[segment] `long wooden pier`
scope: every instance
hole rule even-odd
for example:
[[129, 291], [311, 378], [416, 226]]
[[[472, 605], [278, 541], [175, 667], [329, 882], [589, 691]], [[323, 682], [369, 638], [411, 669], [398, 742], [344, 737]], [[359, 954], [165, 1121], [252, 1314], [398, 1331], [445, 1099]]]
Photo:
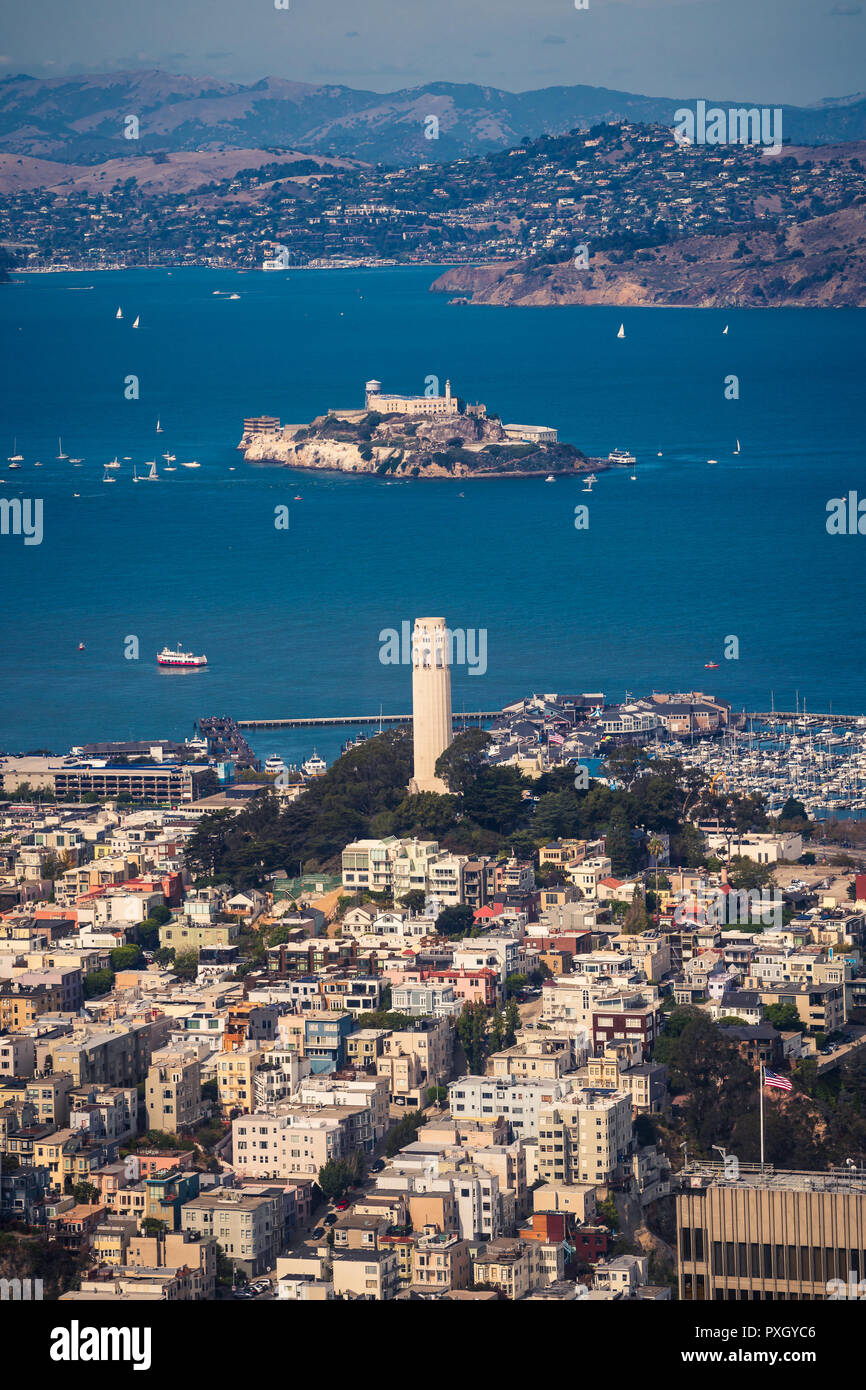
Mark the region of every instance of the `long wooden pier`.
[[[235, 722], [239, 729], [336, 727], [352, 725], [378, 726], [391, 726], [412, 723], [412, 713], [390, 714], [361, 714], [305, 717], [240, 719]], [[745, 720], [751, 719], [764, 722], [772, 720], [787, 722], [806, 720], [814, 720], [841, 726], [855, 726], [863, 716], [796, 711], [741, 711], [731, 710], [732, 719]], [[465, 723], [479, 723], [499, 718], [502, 713], [501, 709], [488, 711], [454, 712], [452, 716], [453, 724], [459, 726]]]
[[[282, 718], [240, 719], [236, 721], [239, 728], [299, 728], [353, 725], [397, 725], [412, 723], [412, 714], [369, 714], [367, 715], [350, 715]], [[454, 712], [452, 718], [454, 725], [461, 725], [465, 722], [481, 722], [499, 717], [501, 711]]]

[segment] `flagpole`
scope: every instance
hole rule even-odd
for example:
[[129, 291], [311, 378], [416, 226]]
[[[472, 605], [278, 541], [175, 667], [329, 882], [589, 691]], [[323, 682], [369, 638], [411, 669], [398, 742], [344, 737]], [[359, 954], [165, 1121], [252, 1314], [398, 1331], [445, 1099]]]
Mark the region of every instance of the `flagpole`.
[[764, 1111], [763, 1100], [764, 1078], [764, 1064], [760, 1060], [759, 1067], [759, 1101], [760, 1123], [760, 1162], [762, 1171], [764, 1166]]

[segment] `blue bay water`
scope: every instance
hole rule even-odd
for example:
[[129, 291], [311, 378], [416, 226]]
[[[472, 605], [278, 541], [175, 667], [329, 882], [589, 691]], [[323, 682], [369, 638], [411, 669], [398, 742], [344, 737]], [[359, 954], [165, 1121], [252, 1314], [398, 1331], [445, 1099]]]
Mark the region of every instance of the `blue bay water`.
[[[796, 693], [813, 709], [866, 710], [863, 537], [827, 536], [827, 499], [860, 489], [864, 496], [864, 319], [861, 311], [457, 308], [427, 291], [435, 271], [415, 268], [276, 274], [157, 270], [25, 276], [0, 291], [5, 366], [0, 404], [0, 495], [44, 498], [44, 541], [39, 547], [1, 536], [3, 651], [0, 747], [11, 752], [98, 739], [186, 735], [199, 715], [224, 712], [242, 718], [409, 710], [410, 670], [379, 663], [379, 633], [419, 614], [443, 614], [453, 627], [487, 629], [486, 674], [454, 671], [454, 709], [495, 708], [530, 691], [604, 691], [610, 699], [654, 689], [707, 689], [750, 708], [793, 707]], [[236, 448], [244, 415], [272, 412], [288, 422], [306, 421], [331, 406], [360, 406], [370, 376], [399, 392], [421, 392], [430, 374], [509, 420], [549, 424], [591, 456], [626, 447], [639, 456], [636, 481], [627, 469], [601, 475], [590, 497], [570, 478], [396, 482], [246, 465]], [[320, 730], [253, 736], [256, 751], [334, 756], [346, 732]], [[105, 485], [102, 466], [116, 454], [141, 464], [167, 450], [202, 467], [163, 474], [160, 483], [133, 485], [130, 461]], [[179, 641], [209, 657], [207, 671], [160, 672], [154, 653]], [[126, 375], [140, 377], [140, 400], [124, 400]], [[574, 507], [588, 502], [590, 528], [575, 530]], [[17, 472], [3, 462], [15, 441], [26, 462]], [[740, 400], [724, 399], [726, 375], [739, 376]], [[58, 434], [82, 467], [56, 460]], [[289, 531], [274, 528], [274, 508], [290, 507]], [[140, 660], [124, 659], [124, 640], [139, 637]], [[739, 638], [739, 661], [723, 657], [728, 635]]]

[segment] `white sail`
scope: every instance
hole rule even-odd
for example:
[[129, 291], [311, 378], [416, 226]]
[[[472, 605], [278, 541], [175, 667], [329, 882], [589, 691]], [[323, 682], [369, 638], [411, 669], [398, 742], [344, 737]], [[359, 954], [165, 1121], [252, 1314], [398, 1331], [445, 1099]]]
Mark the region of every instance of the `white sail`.
[[624, 324], [621, 323], [617, 334], [617, 338], [624, 339], [626, 335], [625, 334]]
[[137, 329], [139, 326], [140, 319], [138, 315], [137, 315], [133, 322], [132, 327]]
[[115, 318], [119, 320], [123, 318], [122, 309], [120, 306], [118, 306]]

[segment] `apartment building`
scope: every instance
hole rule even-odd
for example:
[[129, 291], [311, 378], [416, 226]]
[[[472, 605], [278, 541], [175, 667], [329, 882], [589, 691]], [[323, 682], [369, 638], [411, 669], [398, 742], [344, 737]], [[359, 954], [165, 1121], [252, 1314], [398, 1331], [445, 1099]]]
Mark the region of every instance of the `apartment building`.
[[611, 875], [611, 860], [603, 855], [596, 855], [584, 859], [568, 867], [566, 871], [569, 881], [582, 893], [584, 898], [592, 901], [597, 898], [598, 883]]
[[559, 1183], [585, 1182], [610, 1183], [623, 1176], [633, 1144], [631, 1097], [626, 1092], [584, 1087], [540, 1108], [538, 1124], [538, 1175], [544, 1182]]
[[363, 1130], [354, 1124], [351, 1131], [352, 1146], [369, 1152], [387, 1132], [389, 1125], [389, 1093], [386, 1079], [378, 1077], [346, 1077], [318, 1076], [306, 1079], [298, 1085], [296, 1095], [301, 1103], [309, 1106], [324, 1105], [348, 1107], [360, 1113], [361, 1108], [369, 1111], [369, 1122]]
[[258, 1070], [267, 1060], [268, 1052], [264, 1047], [251, 1043], [246, 1043], [241, 1047], [222, 1053], [217, 1057], [215, 1069], [220, 1103], [226, 1116], [233, 1110], [248, 1112], [252, 1109], [255, 1097], [255, 1077]]
[[32, 1038], [18, 1034], [0, 1035], [0, 1080], [31, 1077], [36, 1068], [36, 1048]]
[[[473, 1284], [492, 1286], [501, 1290], [510, 1301], [527, 1296], [537, 1284], [548, 1285], [551, 1281], [547, 1245], [538, 1241], [501, 1237], [487, 1243], [482, 1250], [472, 1257]], [[553, 1255], [554, 1269], [562, 1264], [561, 1258]]]
[[505, 1077], [514, 1080], [547, 1080], [560, 1078], [573, 1069], [572, 1048], [567, 1039], [539, 1035], [521, 1040], [513, 1046], [492, 1054], [487, 1061], [487, 1074], [496, 1077]]
[[81, 1133], [88, 1142], [108, 1142], [123, 1143], [137, 1136], [139, 1125], [139, 1105], [137, 1087], [103, 1087], [90, 1085], [74, 1089], [69, 1094], [69, 1112], [68, 1121], [70, 1128]]
[[334, 1297], [350, 1300], [388, 1301], [395, 1297], [399, 1289], [398, 1255], [394, 1249], [386, 1245], [379, 1249], [371, 1250], [346, 1250], [339, 1253], [335, 1251], [332, 1266]]
[[436, 1233], [416, 1237], [412, 1253], [411, 1272], [411, 1289], [418, 1293], [440, 1293], [470, 1287], [472, 1270], [468, 1243], [455, 1234]]
[[181, 1214], [181, 1230], [215, 1239], [223, 1253], [241, 1273], [251, 1280], [274, 1266], [285, 1237], [285, 1222], [283, 1192], [275, 1187], [270, 1193], [251, 1194], [228, 1187], [196, 1196], [184, 1205]]
[[241, 1176], [261, 1179], [316, 1178], [321, 1167], [330, 1160], [344, 1157], [350, 1150], [349, 1136], [351, 1115], [348, 1107], [286, 1106], [273, 1115], [260, 1112], [235, 1118], [232, 1127], [232, 1144], [233, 1166]]
[[145, 1082], [146, 1128], [171, 1133], [194, 1127], [200, 1119], [202, 1106], [200, 1061], [196, 1051], [181, 1052], [176, 1050], [162, 1049], [153, 1054]]
[[448, 1089], [450, 1111], [455, 1118], [480, 1118], [501, 1116], [507, 1120], [516, 1135], [524, 1139], [537, 1138], [540, 1115], [544, 1106], [557, 1102], [570, 1092], [573, 1080], [567, 1076], [544, 1081], [515, 1079], [505, 1076], [486, 1076], [466, 1075], [450, 1083]]
[[74, 1033], [59, 1039], [52, 1046], [53, 1069], [70, 1073], [75, 1086], [98, 1084], [113, 1086], [137, 1086], [146, 1078], [153, 1047], [158, 1044], [162, 1025], [149, 1022], [122, 1024]]

